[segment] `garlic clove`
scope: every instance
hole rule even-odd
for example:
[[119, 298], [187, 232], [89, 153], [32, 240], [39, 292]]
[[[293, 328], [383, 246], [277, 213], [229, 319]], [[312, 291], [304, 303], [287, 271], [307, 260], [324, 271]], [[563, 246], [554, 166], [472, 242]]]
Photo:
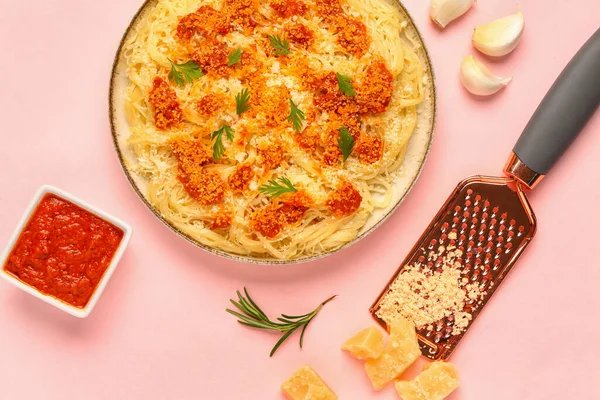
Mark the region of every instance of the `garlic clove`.
[[460, 70], [461, 81], [464, 87], [470, 92], [475, 95], [482, 96], [492, 95], [507, 85], [513, 79], [510, 77], [500, 77], [495, 75], [482, 63], [470, 55], [463, 59]]
[[519, 42], [524, 28], [524, 19], [520, 10], [515, 14], [505, 17], [475, 28], [472, 39], [473, 46], [481, 52], [487, 55], [497, 57], [506, 55], [515, 49]]
[[432, 21], [442, 28], [445, 28], [450, 22], [464, 14], [469, 10], [474, 2], [474, 0], [432, 0], [430, 6], [430, 17]]

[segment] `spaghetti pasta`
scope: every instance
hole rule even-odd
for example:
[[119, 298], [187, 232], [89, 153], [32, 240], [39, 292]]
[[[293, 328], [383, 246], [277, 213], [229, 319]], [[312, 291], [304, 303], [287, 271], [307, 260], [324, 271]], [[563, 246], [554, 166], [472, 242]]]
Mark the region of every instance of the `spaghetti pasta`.
[[[157, 0], [135, 24], [122, 48], [129, 80], [125, 104], [130, 133], [128, 144], [138, 160], [133, 170], [147, 181], [146, 198], [166, 220], [200, 243], [233, 254], [288, 260], [333, 250], [353, 240], [375, 210], [388, 207], [392, 199], [392, 184], [417, 121], [417, 107], [424, 99], [424, 68], [409, 37], [404, 34], [406, 24], [397, 8], [383, 0], [270, 0]], [[180, 86], [168, 80], [173, 64], [193, 62], [202, 70], [204, 76]], [[283, 177], [289, 180], [296, 191], [272, 199], [259, 189], [269, 181]], [[338, 143], [338, 133], [343, 126], [351, 133], [354, 144], [351, 155], [344, 161]], [[222, 135], [223, 154], [218, 159], [213, 153], [216, 133], [225, 126], [232, 130], [231, 140]], [[305, 115], [299, 132], [290, 121], [290, 102]], [[246, 89], [250, 94], [247, 111], [238, 114], [235, 98]], [[342, 93], [335, 74], [349, 78], [357, 95]], [[272, 36], [288, 44], [288, 54], [279, 54], [272, 45]], [[228, 66], [227, 55], [241, 50], [240, 61]]]

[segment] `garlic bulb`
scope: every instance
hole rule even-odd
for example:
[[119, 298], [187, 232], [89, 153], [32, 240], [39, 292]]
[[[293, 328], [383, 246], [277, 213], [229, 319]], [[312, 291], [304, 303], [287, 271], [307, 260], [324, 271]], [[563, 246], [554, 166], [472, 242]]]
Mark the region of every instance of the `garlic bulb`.
[[514, 50], [520, 40], [524, 27], [524, 19], [520, 9], [516, 14], [505, 17], [475, 28], [472, 38], [472, 42], [475, 48], [487, 55], [496, 57], [505, 55]]
[[474, 0], [432, 0], [430, 7], [430, 19], [442, 28], [445, 28], [450, 22], [464, 14], [469, 10], [474, 2]]
[[511, 81], [512, 77], [499, 77], [495, 75], [482, 63], [470, 55], [463, 59], [460, 70], [460, 75], [463, 86], [470, 92], [475, 95], [482, 96], [492, 95], [507, 85]]

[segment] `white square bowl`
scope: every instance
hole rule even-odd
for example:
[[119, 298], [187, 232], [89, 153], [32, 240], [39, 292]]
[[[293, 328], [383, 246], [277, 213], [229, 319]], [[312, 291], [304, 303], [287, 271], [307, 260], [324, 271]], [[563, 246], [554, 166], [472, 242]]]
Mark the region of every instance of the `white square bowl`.
[[[132, 231], [131, 227], [119, 219], [114, 217], [79, 199], [53, 186], [43, 185], [36, 193], [12, 235], [5, 249], [0, 256], [0, 276], [18, 288], [70, 314], [79, 318], [85, 318], [91, 313], [112, 275], [124, 252], [132, 235]], [[29, 221], [41, 200], [48, 192], [69, 201], [123, 230], [124, 234], [122, 239], [109, 265], [94, 291], [92, 296], [84, 308], [78, 308], [49, 295], [43, 294], [33, 287], [26, 284], [4, 270], [5, 265], [9, 255], [12, 251], [24, 228]]]

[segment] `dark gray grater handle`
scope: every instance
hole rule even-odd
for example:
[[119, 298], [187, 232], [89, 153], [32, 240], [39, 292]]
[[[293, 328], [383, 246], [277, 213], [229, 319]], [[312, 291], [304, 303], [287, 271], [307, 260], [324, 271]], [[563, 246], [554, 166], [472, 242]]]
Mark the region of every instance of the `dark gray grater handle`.
[[513, 151], [524, 164], [536, 173], [544, 175], [548, 172], [578, 135], [600, 104], [600, 29], [598, 29], [576, 54], [562, 72], [540, 104], [514, 147]]

